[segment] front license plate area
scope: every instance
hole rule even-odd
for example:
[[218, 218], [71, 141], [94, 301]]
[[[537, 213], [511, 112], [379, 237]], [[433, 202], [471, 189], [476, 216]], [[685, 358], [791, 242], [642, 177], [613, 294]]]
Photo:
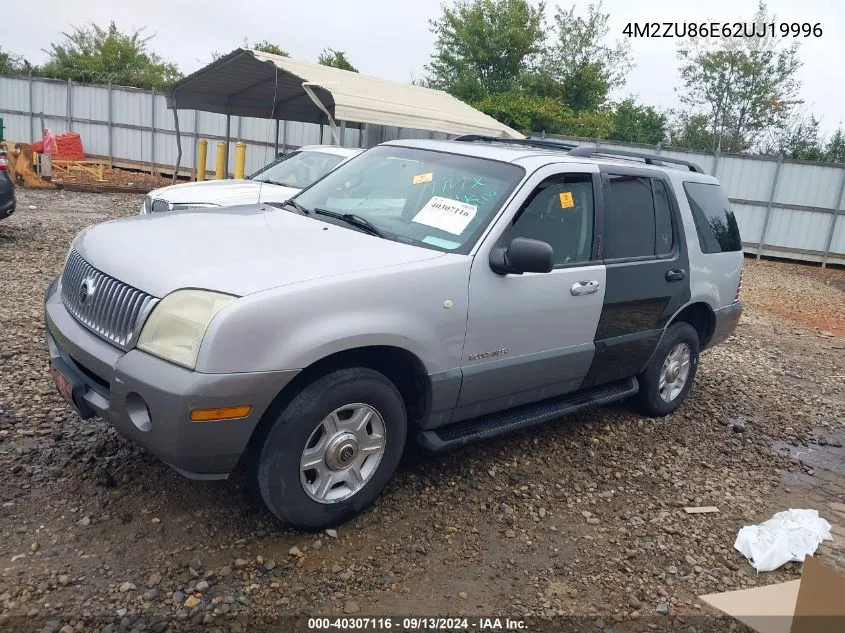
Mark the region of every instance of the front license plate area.
[[73, 403], [73, 385], [70, 379], [69, 379], [52, 363], [50, 370], [55, 384], [59, 392], [66, 401]]

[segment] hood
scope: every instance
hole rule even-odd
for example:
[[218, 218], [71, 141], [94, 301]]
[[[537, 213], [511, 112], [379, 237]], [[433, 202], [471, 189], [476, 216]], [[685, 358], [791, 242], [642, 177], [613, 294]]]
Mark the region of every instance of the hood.
[[436, 258], [444, 253], [383, 239], [351, 229], [269, 206], [250, 206], [204, 209], [153, 215], [140, 215], [95, 225], [81, 233], [74, 247], [87, 262], [104, 273], [159, 298], [179, 288], [201, 288], [242, 296], [293, 283]]
[[[280, 202], [285, 201], [301, 190], [293, 187], [287, 187], [245, 179], [241, 180], [233, 180], [229, 179], [198, 182], [183, 183], [157, 189], [148, 194], [153, 198], [164, 199], [172, 203], [213, 203], [223, 206], [247, 204], [256, 204], [261, 201]], [[259, 188], [261, 197], [259, 201]]]

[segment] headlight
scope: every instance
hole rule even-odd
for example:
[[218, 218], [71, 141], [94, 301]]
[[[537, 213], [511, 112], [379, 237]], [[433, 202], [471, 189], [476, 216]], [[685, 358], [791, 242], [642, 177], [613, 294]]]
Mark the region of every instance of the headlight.
[[144, 199], [142, 211], [143, 214], [147, 214], [151, 213], [152, 201], [152, 197], [148, 194]]
[[156, 306], [144, 325], [137, 344], [138, 348], [161, 358], [190, 369], [194, 369], [199, 351], [208, 326], [217, 312], [236, 297], [214, 292], [198, 290], [179, 290], [168, 295]]

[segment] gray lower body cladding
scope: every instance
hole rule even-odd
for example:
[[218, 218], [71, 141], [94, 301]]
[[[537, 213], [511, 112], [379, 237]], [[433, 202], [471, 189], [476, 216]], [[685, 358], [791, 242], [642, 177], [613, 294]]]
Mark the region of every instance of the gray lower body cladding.
[[[195, 478], [224, 478], [234, 469], [261, 417], [275, 397], [299, 372], [294, 371], [224, 374], [204, 374], [183, 368], [137, 350], [124, 352], [103, 340], [78, 323], [64, 306], [59, 295], [57, 283], [48, 289], [45, 305], [46, 338], [51, 361], [72, 383], [74, 405], [83, 418], [98, 416], [110, 422], [120, 434], [136, 442], [184, 475]], [[225, 407], [249, 404], [253, 408], [248, 416], [238, 420], [207, 422], [191, 422], [189, 418], [191, 409]]]
[[731, 305], [714, 311], [715, 321], [714, 332], [707, 346], [708, 348], [723, 342], [733, 334], [737, 327], [743, 310], [741, 302], [737, 301]]

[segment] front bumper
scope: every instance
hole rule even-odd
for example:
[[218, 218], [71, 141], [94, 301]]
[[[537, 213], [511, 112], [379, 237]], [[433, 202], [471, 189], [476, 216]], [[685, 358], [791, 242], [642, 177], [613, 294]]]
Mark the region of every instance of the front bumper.
[[[295, 377], [298, 371], [288, 371], [224, 374], [205, 374], [183, 368], [136, 349], [124, 352], [101, 339], [79, 324], [62, 304], [59, 279], [48, 288], [45, 300], [45, 331], [51, 362], [73, 383], [73, 404], [84, 419], [96, 415], [108, 421], [124, 436], [137, 442], [170, 466], [188, 477], [202, 479], [225, 478], [235, 467], [261, 417], [277, 394]], [[252, 411], [245, 419], [211, 422], [190, 422], [190, 409], [246, 405], [252, 405]]]
[[741, 301], [737, 301], [731, 305], [714, 311], [715, 317], [715, 322], [714, 331], [708, 343], [707, 347], [711, 347], [719, 344], [723, 342], [733, 334], [737, 327], [743, 310]]
[[7, 218], [13, 214], [16, 208], [16, 200], [13, 191], [4, 191], [0, 190], [0, 219], [4, 219]]

